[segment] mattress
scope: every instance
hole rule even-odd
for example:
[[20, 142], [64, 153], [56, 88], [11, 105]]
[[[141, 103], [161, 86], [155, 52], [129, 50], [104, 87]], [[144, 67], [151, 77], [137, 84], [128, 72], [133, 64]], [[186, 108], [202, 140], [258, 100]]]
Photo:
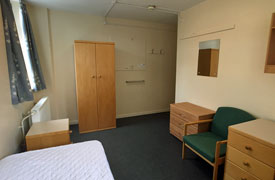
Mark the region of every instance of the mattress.
[[50, 148], [22, 153], [12, 155], [5, 158], [0, 161], [0, 179], [7, 180], [11, 179], [14, 180], [69, 180], [75, 179], [82, 180], [90, 179], [95, 180], [112, 180], [114, 179], [109, 166], [102, 144], [98, 141], [89, 141], [85, 142]]

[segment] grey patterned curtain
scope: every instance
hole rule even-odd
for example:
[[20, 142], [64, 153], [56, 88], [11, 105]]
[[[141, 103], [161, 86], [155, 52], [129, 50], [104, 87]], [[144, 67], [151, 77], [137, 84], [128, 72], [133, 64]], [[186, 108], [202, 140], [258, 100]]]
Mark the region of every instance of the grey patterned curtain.
[[29, 17], [27, 11], [26, 5], [22, 2], [20, 4], [22, 16], [22, 29], [26, 43], [28, 54], [29, 59], [34, 77], [35, 86], [33, 87], [33, 91], [37, 91], [41, 90], [46, 89], [46, 87], [40, 64], [39, 58], [37, 50], [33, 33]]
[[17, 104], [25, 101], [29, 101], [33, 100], [33, 96], [28, 77], [21, 48], [16, 25], [13, 13], [11, 4], [9, 0], [0, 0], [2, 12], [3, 23], [5, 39], [8, 65], [10, 85], [12, 104]]

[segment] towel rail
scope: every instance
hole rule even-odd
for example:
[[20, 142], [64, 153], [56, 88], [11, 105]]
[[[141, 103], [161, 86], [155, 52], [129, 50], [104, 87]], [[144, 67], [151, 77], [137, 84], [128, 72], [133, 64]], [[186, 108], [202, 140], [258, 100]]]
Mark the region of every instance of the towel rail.
[[129, 81], [124, 81], [127, 83], [144, 83], [146, 81], [144, 80], [133, 80]]

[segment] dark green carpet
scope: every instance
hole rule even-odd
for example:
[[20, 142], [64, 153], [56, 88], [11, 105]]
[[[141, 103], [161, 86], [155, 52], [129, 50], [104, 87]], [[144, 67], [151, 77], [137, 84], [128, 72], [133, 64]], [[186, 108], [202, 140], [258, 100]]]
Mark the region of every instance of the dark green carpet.
[[[181, 160], [181, 155], [182, 143], [169, 133], [169, 113], [159, 113], [150, 115], [119, 119], [117, 121], [117, 128], [115, 129], [83, 134], [78, 134], [78, 125], [72, 125], [71, 128], [73, 132], [71, 138], [74, 143], [92, 140], [99, 140], [103, 144], [113, 175], [116, 180], [196, 180], [208, 180], [212, 179], [212, 167], [189, 150], [186, 151], [186, 160]], [[223, 165], [219, 168], [222, 171]], [[222, 174], [223, 172], [218, 172]]]

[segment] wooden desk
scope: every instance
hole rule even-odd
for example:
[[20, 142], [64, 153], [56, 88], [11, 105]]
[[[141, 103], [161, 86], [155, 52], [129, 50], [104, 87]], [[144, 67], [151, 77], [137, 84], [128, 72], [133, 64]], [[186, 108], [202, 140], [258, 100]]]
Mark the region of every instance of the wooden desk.
[[[186, 123], [203, 120], [210, 119], [215, 115], [215, 111], [210, 110], [200, 106], [186, 102], [182, 103], [171, 104], [170, 107], [170, 133], [176, 137], [180, 140], [183, 141], [183, 137], [184, 125]], [[191, 134], [208, 131], [209, 127], [209, 124], [202, 124], [200, 125], [193, 125], [189, 126], [187, 133], [188, 135]]]
[[232, 179], [257, 180], [261, 179], [266, 180], [275, 180], [275, 122], [268, 120], [258, 119], [256, 120], [247, 122], [235, 125], [229, 127], [228, 143], [226, 157], [225, 174], [224, 179], [227, 180]]
[[54, 120], [36, 123], [33, 124], [30, 129], [26, 136], [26, 140], [27, 150], [33, 150], [51, 147], [68, 144], [70, 144], [70, 136], [69, 123], [69, 119], [62, 119], [60, 120]]

